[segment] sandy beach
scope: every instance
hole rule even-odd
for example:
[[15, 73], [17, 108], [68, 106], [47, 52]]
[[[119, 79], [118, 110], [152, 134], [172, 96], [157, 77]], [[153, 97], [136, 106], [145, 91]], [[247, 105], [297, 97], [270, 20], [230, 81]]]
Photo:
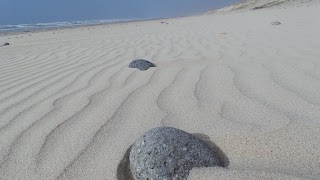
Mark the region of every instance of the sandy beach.
[[[59, 179], [95, 180], [106, 179], [126, 179], [126, 154], [131, 145], [144, 133], [150, 129], [161, 126], [170, 126], [205, 137], [216, 145], [226, 157], [226, 167], [198, 168], [192, 170], [189, 179], [320, 179], [320, 173], [320, 5], [319, 1], [305, 2], [296, 1], [296, 3], [253, 10], [249, 8], [233, 11], [221, 11], [200, 16], [105, 25], [0, 36], [0, 44], [10, 42], [9, 46], [0, 46], [0, 179], [48, 180]], [[140, 58], [154, 62], [158, 66], [142, 72], [128, 67], [131, 61]], [[270, 24], [278, 20], [282, 25], [274, 26]]]

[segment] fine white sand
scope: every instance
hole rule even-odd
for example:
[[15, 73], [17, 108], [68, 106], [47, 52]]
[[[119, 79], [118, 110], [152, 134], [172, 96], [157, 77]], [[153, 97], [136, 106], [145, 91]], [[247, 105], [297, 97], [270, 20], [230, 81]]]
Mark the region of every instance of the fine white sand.
[[[155, 21], [149, 21], [21, 34], [0, 37], [0, 43], [9, 42], [10, 46], [0, 47], [0, 179], [85, 179], [127, 179], [127, 164], [125, 154], [136, 139], [151, 128], [162, 126], [170, 126], [207, 137], [226, 155], [228, 168], [197, 168], [191, 172], [190, 179], [320, 179], [320, 7], [319, 3], [300, 3], [295, 6], [238, 11], [223, 14], [219, 13], [201, 16]], [[128, 64], [135, 58], [149, 59], [158, 66], [143, 72], [136, 69], [128, 69]], [[281, 21], [281, 26], [271, 26], [272, 21]]]

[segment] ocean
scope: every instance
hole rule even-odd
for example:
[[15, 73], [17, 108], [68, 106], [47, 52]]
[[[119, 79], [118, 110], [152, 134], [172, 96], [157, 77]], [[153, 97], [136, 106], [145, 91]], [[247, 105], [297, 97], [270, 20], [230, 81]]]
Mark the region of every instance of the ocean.
[[108, 24], [115, 23], [128, 22], [142, 20], [140, 19], [113, 19], [111, 20], [96, 20], [82, 21], [62, 22], [41, 23], [29, 24], [6, 25], [0, 25], [0, 33], [9, 32], [19, 32], [35, 30], [44, 29], [56, 28], [67, 27], [71, 27], [82, 26], [91, 25]]

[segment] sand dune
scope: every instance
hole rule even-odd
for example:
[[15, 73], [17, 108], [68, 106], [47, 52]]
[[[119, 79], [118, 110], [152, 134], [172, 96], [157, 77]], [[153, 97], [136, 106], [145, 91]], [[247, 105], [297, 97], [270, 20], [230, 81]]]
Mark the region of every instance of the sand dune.
[[[320, 64], [319, 60], [320, 36], [320, 24], [317, 18], [320, 14], [320, 3], [311, 3], [300, 7], [272, 8], [256, 11], [245, 11], [223, 15], [219, 14], [164, 20], [170, 24], [162, 24], [158, 21], [137, 22], [91, 27], [87, 27], [32, 33], [32, 36], [22, 35], [0, 36], [0, 42], [10, 41], [10, 46], [0, 46], [0, 179], [116, 179], [124, 176], [125, 168], [120, 164], [129, 148], [139, 136], [151, 128], [161, 126], [170, 126], [182, 129], [188, 132], [205, 135], [218, 146], [228, 159], [228, 168], [202, 168], [193, 170], [189, 179], [309, 179], [320, 179]], [[145, 71], [128, 68], [130, 61], [138, 58], [149, 59], [158, 66]], [[272, 21], [281, 21], [281, 26], [271, 26]]]
[[318, 0], [243, 0], [241, 1], [219, 9], [215, 9], [208, 12], [206, 14], [224, 13], [228, 13], [236, 11], [256, 10], [267, 9], [269, 8], [284, 9], [292, 7], [312, 6], [317, 5], [320, 1]]

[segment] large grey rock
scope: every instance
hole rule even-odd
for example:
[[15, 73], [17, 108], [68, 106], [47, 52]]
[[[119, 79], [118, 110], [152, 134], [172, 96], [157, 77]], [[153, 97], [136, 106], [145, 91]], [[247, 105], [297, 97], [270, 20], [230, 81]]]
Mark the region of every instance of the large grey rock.
[[195, 167], [210, 167], [220, 165], [219, 158], [209, 148], [205, 142], [186, 132], [175, 128], [167, 127], [160, 127], [151, 130], [146, 133], [136, 141], [132, 147], [130, 154], [130, 168], [133, 175], [139, 180], [147, 180], [145, 179], [154, 180], [169, 180], [173, 179], [182, 180], [186, 180], [190, 170]]
[[155, 64], [152, 63], [146, 60], [140, 59], [132, 61], [129, 65], [130, 68], [136, 68], [143, 71], [146, 70], [147, 70], [151, 67], [156, 67]]
[[277, 21], [273, 22], [270, 24], [276, 26], [278, 25], [281, 25], [281, 22]]

